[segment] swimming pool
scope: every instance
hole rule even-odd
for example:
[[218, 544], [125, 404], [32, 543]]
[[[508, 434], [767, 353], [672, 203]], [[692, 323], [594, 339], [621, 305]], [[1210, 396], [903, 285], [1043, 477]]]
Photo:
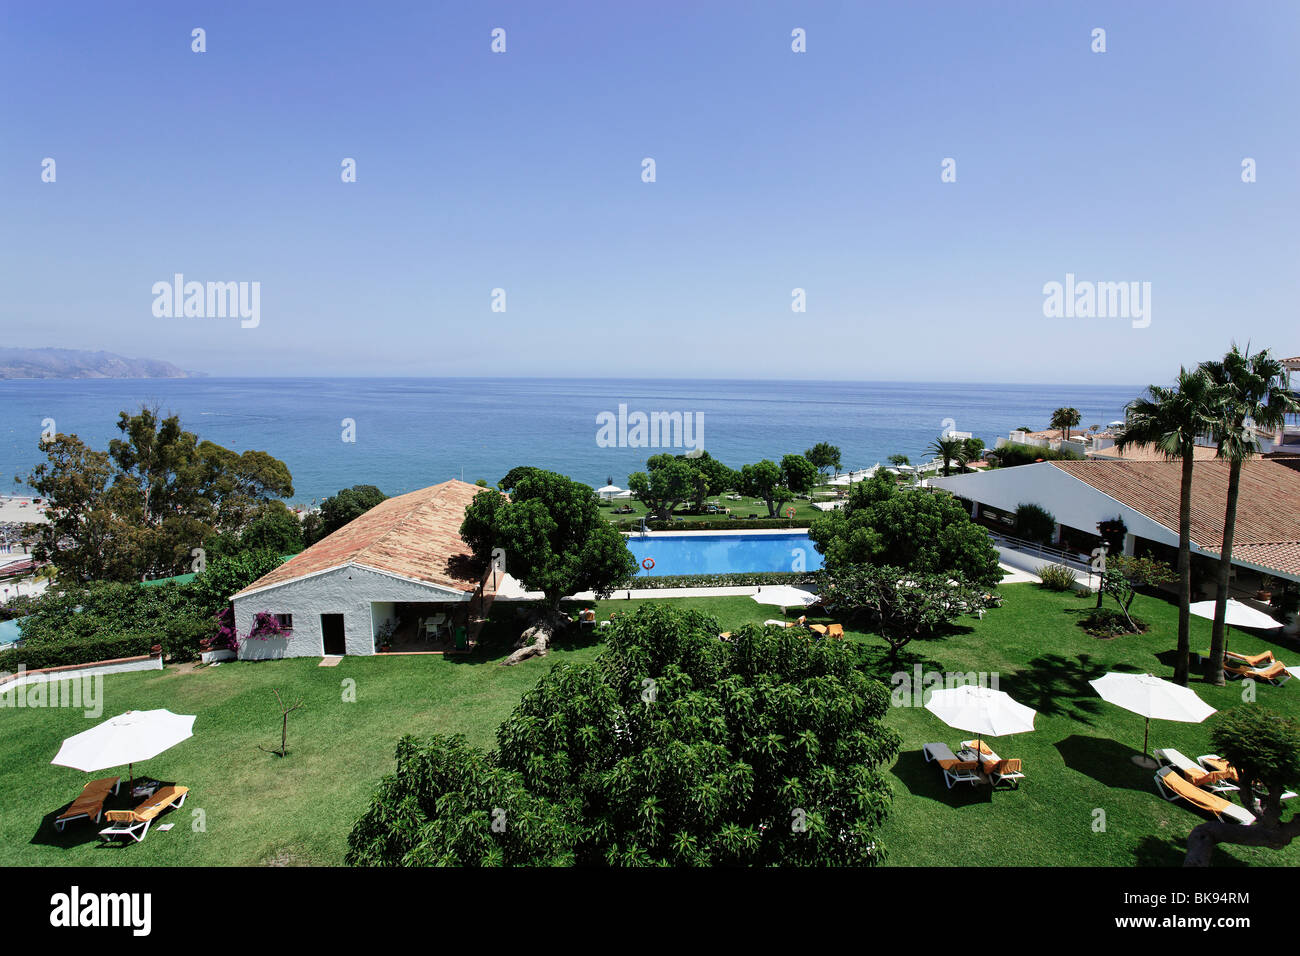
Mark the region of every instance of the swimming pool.
[[[822, 556], [815, 549], [805, 531], [787, 534], [728, 534], [706, 535], [686, 534], [632, 535], [627, 538], [628, 547], [636, 557], [639, 567], [638, 576], [688, 575], [786, 571], [812, 571], [822, 568]], [[643, 562], [648, 559], [653, 561], [653, 568], [646, 569]]]

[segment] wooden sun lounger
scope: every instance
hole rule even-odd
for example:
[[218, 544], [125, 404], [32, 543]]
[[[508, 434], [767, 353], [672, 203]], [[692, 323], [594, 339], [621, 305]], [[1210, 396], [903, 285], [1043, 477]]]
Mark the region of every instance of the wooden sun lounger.
[[120, 786], [120, 776], [94, 780], [87, 783], [78, 797], [55, 821], [56, 830], [62, 831], [68, 822], [82, 818], [91, 819], [97, 824], [100, 820], [104, 803], [108, 796], [117, 793]]
[[168, 786], [159, 789], [133, 810], [109, 811], [104, 815], [108, 821], [119, 826], [111, 826], [100, 831], [100, 837], [128, 836], [138, 842], [143, 840], [153, 820], [168, 808], [178, 808], [183, 805], [188, 792], [188, 787]]
[[1201, 764], [1193, 761], [1175, 749], [1171, 748], [1153, 750], [1153, 755], [1163, 764], [1176, 768], [1192, 785], [1210, 790], [1217, 793], [1236, 791], [1240, 789], [1235, 783], [1236, 777], [1235, 771], [1231, 773], [1226, 769], [1208, 769]]
[[1245, 679], [1262, 680], [1274, 685], [1281, 685], [1292, 677], [1283, 663], [1276, 661], [1271, 665], [1265, 668], [1259, 668], [1246, 665], [1237, 665], [1225, 658], [1224, 665], [1225, 673]]
[[1259, 654], [1253, 655], [1247, 655], [1236, 652], [1229, 651], [1225, 651], [1225, 657], [1237, 661], [1241, 661], [1253, 667], [1258, 667], [1264, 664], [1270, 664], [1275, 662], [1276, 660], [1271, 650], [1267, 650]]
[[930, 743], [923, 746], [923, 756], [927, 762], [935, 762], [942, 769], [948, 789], [958, 782], [967, 782], [973, 785], [982, 782], [978, 763], [974, 761], [959, 761], [946, 744], [940, 743]]
[[1184, 779], [1174, 767], [1166, 766], [1158, 771], [1154, 778], [1158, 792], [1165, 800], [1172, 801], [1181, 799], [1196, 807], [1212, 814], [1219, 820], [1226, 819], [1244, 825], [1254, 824], [1256, 818], [1246, 809], [1239, 807], [1216, 795], [1203, 790]]

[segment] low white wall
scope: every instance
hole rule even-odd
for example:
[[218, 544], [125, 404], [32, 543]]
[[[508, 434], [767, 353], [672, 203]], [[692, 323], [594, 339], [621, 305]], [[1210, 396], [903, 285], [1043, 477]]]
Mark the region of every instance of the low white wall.
[[123, 661], [104, 664], [91, 664], [48, 671], [25, 672], [13, 679], [0, 684], [0, 694], [33, 683], [83, 678], [87, 676], [150, 670], [163, 670], [162, 657], [150, 657], [144, 659]]

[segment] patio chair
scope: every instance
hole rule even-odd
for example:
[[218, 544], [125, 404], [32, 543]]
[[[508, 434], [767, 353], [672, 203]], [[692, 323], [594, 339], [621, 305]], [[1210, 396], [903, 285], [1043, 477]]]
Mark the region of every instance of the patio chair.
[[100, 820], [104, 803], [108, 796], [117, 793], [120, 787], [120, 777], [108, 777], [87, 782], [79, 796], [55, 821], [55, 829], [61, 832], [68, 823], [81, 818], [91, 819], [97, 824]]
[[140, 843], [147, 834], [150, 825], [165, 809], [182, 807], [188, 792], [188, 787], [166, 786], [159, 789], [133, 810], [107, 811], [105, 817], [110, 823], [118, 825], [106, 828], [98, 833], [102, 837], [127, 836]]
[[1237, 778], [1235, 772], [1229, 773], [1227, 769], [1208, 769], [1192, 760], [1173, 748], [1156, 749], [1153, 754], [1162, 764], [1176, 768], [1184, 778], [1194, 785], [1218, 793], [1236, 791], [1240, 789], [1233, 781]]
[[1226, 817], [1229, 821], [1245, 825], [1253, 824], [1256, 820], [1252, 813], [1196, 786], [1181, 776], [1177, 769], [1171, 766], [1160, 768], [1154, 778], [1159, 795], [1170, 802], [1181, 799], [1197, 808], [1212, 814], [1221, 821]]
[[942, 770], [948, 790], [957, 782], [967, 782], [974, 785], [982, 782], [978, 763], [974, 761], [960, 761], [945, 743], [929, 743], [923, 746], [923, 756], [927, 762], [935, 762]]
[[1228, 651], [1224, 652], [1225, 658], [1244, 663], [1252, 667], [1259, 667], [1263, 665], [1275, 663], [1276, 659], [1271, 650], [1267, 650], [1259, 654], [1253, 655], [1247, 655], [1236, 652]]
[[1244, 679], [1250, 679], [1267, 682], [1275, 686], [1279, 686], [1290, 679], [1291, 675], [1282, 662], [1277, 661], [1265, 668], [1253, 667], [1243, 664], [1238, 664], [1224, 658], [1224, 668], [1225, 674]]
[[[1235, 783], [1239, 782], [1237, 770], [1224, 758], [1216, 754], [1200, 755], [1197, 759], [1199, 764], [1207, 770], [1214, 772], [1221, 772], [1225, 774], [1225, 779], [1230, 780]], [[1292, 799], [1297, 796], [1297, 792], [1288, 790], [1283, 793], [1281, 800]], [[1256, 783], [1256, 790], [1260, 789]]]

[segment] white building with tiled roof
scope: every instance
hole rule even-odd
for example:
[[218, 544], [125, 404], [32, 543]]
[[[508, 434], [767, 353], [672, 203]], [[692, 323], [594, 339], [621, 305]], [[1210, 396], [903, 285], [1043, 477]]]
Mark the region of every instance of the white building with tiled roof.
[[[1121, 518], [1127, 529], [1125, 553], [1148, 552], [1174, 564], [1178, 539], [1181, 464], [1176, 461], [1125, 460], [1049, 461], [930, 480], [929, 484], [968, 501], [974, 517], [1011, 535], [1010, 518], [1021, 504], [1036, 504], [1052, 514], [1057, 524], [1056, 543], [1077, 554], [1087, 555], [1098, 542], [1097, 523]], [[1234, 567], [1245, 572], [1240, 579], [1242, 590], [1253, 591], [1262, 575], [1300, 583], [1300, 471], [1293, 460], [1261, 458], [1243, 462], [1232, 553]], [[1196, 461], [1193, 467], [1191, 534], [1194, 565], [1207, 573], [1221, 550], [1229, 466], [1224, 460]]]
[[[492, 579], [476, 566], [459, 531], [468, 503], [485, 488], [453, 480], [386, 500], [234, 595], [235, 626], [240, 638], [240, 658], [374, 654], [385, 640], [416, 651], [452, 646], [457, 627], [469, 628], [491, 595], [484, 593], [484, 582]], [[274, 615], [290, 632], [289, 638], [248, 637], [259, 612]]]

